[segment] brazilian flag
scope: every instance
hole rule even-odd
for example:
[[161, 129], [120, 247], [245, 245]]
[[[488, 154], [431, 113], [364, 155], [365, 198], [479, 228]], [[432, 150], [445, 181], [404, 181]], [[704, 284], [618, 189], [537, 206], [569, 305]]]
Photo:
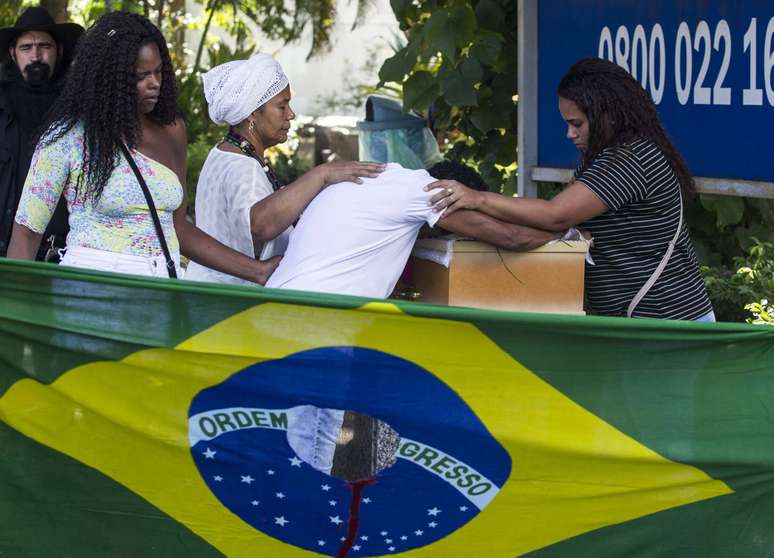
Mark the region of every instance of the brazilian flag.
[[774, 327], [519, 314], [122, 276], [4, 260], [0, 272], [0, 557], [52, 557], [355, 557], [399, 555], [409, 557], [774, 557]]

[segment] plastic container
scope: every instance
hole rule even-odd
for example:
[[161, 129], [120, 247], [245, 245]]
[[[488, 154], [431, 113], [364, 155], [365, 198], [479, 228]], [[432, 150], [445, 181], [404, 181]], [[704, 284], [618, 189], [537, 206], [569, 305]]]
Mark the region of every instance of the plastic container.
[[371, 96], [366, 100], [366, 119], [357, 123], [359, 151], [359, 159], [386, 163], [390, 162], [397, 163], [406, 168], [415, 169], [428, 168], [442, 160], [438, 145], [425, 120], [414, 113], [404, 113], [399, 103], [393, 100], [381, 97]]

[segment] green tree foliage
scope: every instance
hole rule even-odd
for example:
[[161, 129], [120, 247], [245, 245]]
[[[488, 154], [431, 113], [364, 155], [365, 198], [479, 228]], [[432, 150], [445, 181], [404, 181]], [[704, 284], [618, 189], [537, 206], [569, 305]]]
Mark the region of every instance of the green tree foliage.
[[509, 194], [515, 190], [516, 147], [516, 63], [516, 3], [511, 0], [391, 0], [392, 9], [407, 39], [407, 43], [382, 65], [379, 73], [380, 85], [392, 82], [402, 84], [404, 111], [413, 110], [430, 117], [447, 157], [474, 163], [491, 189]]
[[691, 229], [692, 239], [700, 262], [704, 265], [702, 269], [706, 285], [718, 318], [723, 321], [749, 321], [751, 312], [759, 314], [758, 320], [765, 320], [768, 315], [763, 300], [774, 301], [774, 200], [702, 194], [686, 206], [686, 219]]
[[768, 301], [774, 301], [774, 245], [769, 242], [763, 242], [752, 236], [749, 245], [741, 256], [734, 256], [732, 266], [701, 267], [705, 282], [717, 316], [722, 321], [752, 321], [756, 323], [771, 323], [771, 317], [774, 316]]

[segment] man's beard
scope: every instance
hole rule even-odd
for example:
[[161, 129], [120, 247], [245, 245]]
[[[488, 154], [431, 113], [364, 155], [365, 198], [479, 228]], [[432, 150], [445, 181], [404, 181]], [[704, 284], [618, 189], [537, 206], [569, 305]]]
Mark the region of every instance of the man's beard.
[[26, 74], [26, 80], [28, 85], [33, 88], [44, 86], [50, 81], [51, 73], [51, 67], [46, 62], [37, 61], [27, 65], [24, 69], [24, 73]]
[[20, 69], [14, 64], [12, 68], [7, 68], [7, 80], [4, 88], [12, 112], [19, 125], [23, 143], [30, 141], [44, 121], [44, 117], [53, 104], [60, 91], [60, 85], [59, 80], [49, 80], [50, 66], [44, 63], [36, 62], [25, 66], [25, 74], [36, 81], [25, 79]]

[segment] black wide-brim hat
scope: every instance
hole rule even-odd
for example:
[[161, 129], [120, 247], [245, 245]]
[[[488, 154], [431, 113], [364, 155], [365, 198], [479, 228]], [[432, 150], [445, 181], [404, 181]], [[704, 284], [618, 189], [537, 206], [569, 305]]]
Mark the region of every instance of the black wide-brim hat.
[[63, 48], [68, 54], [73, 50], [79, 38], [84, 32], [84, 28], [74, 23], [56, 23], [50, 14], [45, 9], [38, 7], [29, 7], [17, 20], [14, 26], [0, 29], [0, 59], [7, 55], [9, 45], [22, 33], [30, 31], [41, 31], [49, 33]]

